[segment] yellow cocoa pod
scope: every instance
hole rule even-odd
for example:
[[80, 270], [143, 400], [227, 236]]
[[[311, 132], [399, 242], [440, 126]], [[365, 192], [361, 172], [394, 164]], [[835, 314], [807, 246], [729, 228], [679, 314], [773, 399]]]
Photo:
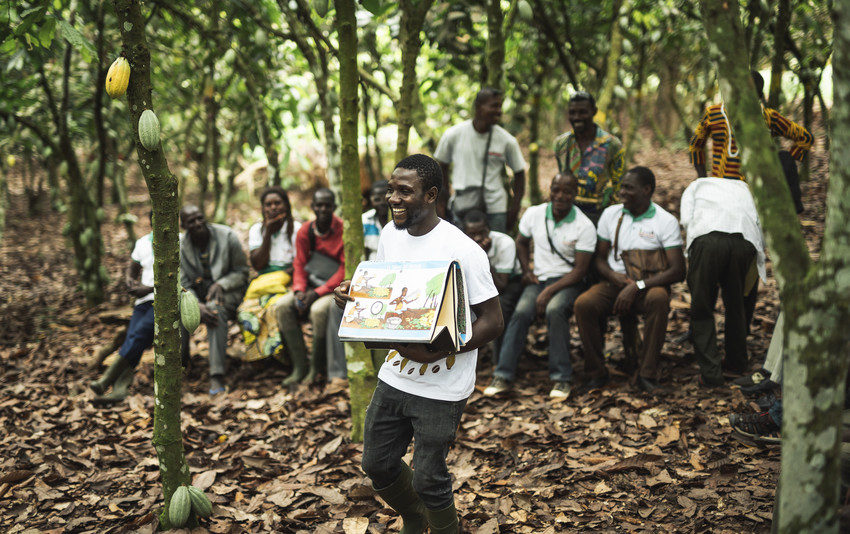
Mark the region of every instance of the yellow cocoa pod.
[[187, 487], [190, 497], [192, 509], [198, 517], [206, 518], [210, 517], [212, 510], [212, 505], [209, 499], [203, 491], [191, 485]]
[[114, 98], [118, 98], [124, 95], [127, 89], [131, 70], [128, 62], [126, 58], [122, 56], [116, 59], [110, 67], [107, 74], [105, 86], [106, 90], [110, 97]]
[[200, 324], [200, 310], [198, 300], [192, 291], [182, 290], [179, 304], [181, 321], [184, 327], [191, 333], [195, 331]]
[[179, 486], [172, 495], [168, 512], [169, 519], [173, 527], [179, 528], [184, 526], [188, 520], [192, 507], [190, 494], [186, 486]]
[[160, 142], [160, 124], [158, 118], [152, 110], [146, 109], [143, 112], [139, 120], [138, 129], [138, 133], [140, 141], [144, 148], [149, 151], [154, 151], [158, 150]]

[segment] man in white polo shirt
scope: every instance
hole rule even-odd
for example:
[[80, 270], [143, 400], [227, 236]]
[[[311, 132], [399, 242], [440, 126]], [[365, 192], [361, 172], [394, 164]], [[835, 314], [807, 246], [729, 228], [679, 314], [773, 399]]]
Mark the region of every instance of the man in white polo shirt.
[[[549, 397], [566, 399], [572, 390], [572, 370], [569, 348], [569, 320], [575, 300], [584, 287], [582, 282], [590, 263], [596, 243], [596, 231], [590, 219], [572, 204], [578, 191], [575, 176], [568, 174], [557, 174], [551, 183], [550, 202], [531, 207], [522, 216], [516, 241], [518, 258], [522, 269], [525, 287], [515, 310], [506, 328], [492, 383], [483, 392], [490, 397], [507, 390], [514, 379], [519, 359], [525, 346], [527, 330], [537, 315], [546, 317], [549, 339], [549, 374], [553, 384]], [[532, 271], [531, 245], [533, 241], [534, 246], [533, 267]]]
[[[629, 170], [622, 180], [619, 195], [623, 203], [606, 208], [599, 219], [597, 244], [594, 265], [602, 280], [577, 298], [575, 305], [575, 313], [584, 351], [586, 386], [592, 388], [604, 386], [609, 379], [604, 359], [603, 320], [612, 314], [623, 316], [635, 313], [644, 316], [644, 340], [638, 364], [637, 384], [640, 389], [650, 392], [658, 387], [657, 367], [666, 332], [670, 295], [670, 284], [684, 280], [685, 267], [679, 223], [673, 215], [651, 201], [655, 186], [655, 176], [649, 168], [638, 166]], [[644, 278], [634, 279], [628, 274], [622, 255], [623, 251], [646, 251], [663, 250], [668, 267]]]

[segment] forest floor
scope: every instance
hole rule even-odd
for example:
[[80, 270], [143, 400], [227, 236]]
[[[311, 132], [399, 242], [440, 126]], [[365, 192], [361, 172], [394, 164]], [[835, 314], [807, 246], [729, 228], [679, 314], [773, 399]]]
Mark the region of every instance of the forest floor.
[[[467, 533], [641, 532], [724, 533], [769, 532], [780, 461], [779, 447], [752, 448], [732, 439], [727, 415], [754, 409], [753, 401], [732, 388], [701, 389], [696, 382], [698, 372], [691, 345], [672, 341], [687, 330], [689, 296], [685, 284], [676, 284], [662, 363], [662, 392], [653, 397], [637, 390], [619, 369], [623, 356], [614, 320], [610, 324], [607, 342], [611, 385], [561, 401], [549, 400], [546, 364], [532, 332], [515, 388], [504, 397], [483, 398], [492, 368], [482, 363], [476, 392], [470, 397], [449, 462], [454, 478], [457, 506]], [[121, 326], [102, 319], [130, 308], [120, 283], [129, 253], [124, 226], [111, 222], [115, 209], [107, 209], [105, 263], [112, 280], [108, 302], [88, 310], [77, 287], [72, 254], [60, 232], [66, 217], [43, 207], [40, 216], [29, 216], [20, 180], [10, 176], [11, 201], [0, 256], [0, 529], [9, 533], [106, 533], [155, 531], [162, 499], [157, 459], [151, 442], [153, 403], [153, 367], [150, 352], [143, 360], [127, 401], [110, 408], [95, 407], [87, 383], [102, 371], [91, 366], [98, 347], [109, 341]], [[215, 504], [212, 518], [192, 532], [311, 532], [380, 533], [397, 531], [401, 522], [375, 495], [359, 465], [363, 445], [351, 442], [348, 393], [345, 381], [286, 390], [279, 385], [288, 370], [277, 365], [230, 360], [230, 392], [211, 399], [207, 393], [206, 345], [203, 327], [194, 336], [193, 363], [185, 373], [182, 420], [185, 451], [195, 485], [207, 491]], [[659, 178], [655, 201], [677, 214], [680, 193], [695, 176], [684, 151], [646, 146], [635, 155], [635, 163], [650, 166]], [[802, 230], [815, 258], [823, 233], [828, 154], [815, 152], [812, 159], [812, 181], [803, 184], [805, 211], [800, 217]], [[762, 286], [748, 345], [754, 369], [762, 362], [779, 309], [775, 279]], [[228, 219], [243, 236], [257, 214], [256, 206], [236, 206]], [[133, 197], [139, 237], [148, 231], [145, 189], [136, 184]], [[572, 329], [572, 356], [580, 380], [583, 365], [576, 327]], [[236, 327], [231, 328], [231, 356], [244, 350]], [[722, 303], [718, 303], [717, 321], [722, 335]]]

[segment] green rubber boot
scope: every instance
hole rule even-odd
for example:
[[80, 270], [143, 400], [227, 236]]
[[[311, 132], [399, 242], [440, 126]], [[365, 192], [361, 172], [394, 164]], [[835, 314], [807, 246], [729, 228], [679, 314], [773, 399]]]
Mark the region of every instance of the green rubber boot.
[[133, 368], [128, 367], [123, 370], [114, 383], [112, 389], [109, 393], [103, 395], [99, 395], [92, 400], [97, 404], [111, 404], [123, 402], [127, 396], [129, 388], [132, 384], [135, 372]]
[[99, 395], [103, 395], [109, 387], [113, 385], [121, 374], [124, 371], [129, 368], [129, 364], [126, 359], [119, 355], [112, 363], [98, 380], [90, 382], [89, 386], [93, 391]]
[[327, 341], [325, 336], [314, 336], [313, 341], [309, 366], [309, 371], [303, 380], [303, 383], [308, 384], [315, 382], [319, 374], [326, 373], [327, 363]]
[[431, 534], [455, 534], [459, 533], [459, 521], [454, 502], [448, 506], [440, 510], [435, 510], [426, 509], [426, 514], [430, 529]]
[[413, 472], [405, 462], [399, 478], [385, 489], [375, 490], [387, 504], [401, 515], [403, 521], [403, 525], [400, 534], [422, 534], [428, 525], [426, 517], [426, 507], [412, 486]]
[[284, 344], [292, 362], [293, 367], [290, 376], [283, 380], [282, 385], [288, 387], [297, 384], [304, 378], [307, 373], [307, 349], [300, 329], [286, 329], [280, 331]]

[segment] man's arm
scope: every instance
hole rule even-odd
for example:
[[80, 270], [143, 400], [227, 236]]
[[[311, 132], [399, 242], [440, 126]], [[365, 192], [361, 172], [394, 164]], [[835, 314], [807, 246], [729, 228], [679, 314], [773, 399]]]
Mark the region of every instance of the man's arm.
[[533, 283], [539, 283], [531, 268], [530, 255], [530, 250], [531, 238], [526, 237], [520, 233], [518, 234], [516, 239], [517, 257], [520, 263], [522, 274], [522, 279], [524, 286]]
[[790, 150], [791, 156], [800, 161], [811, 148], [814, 140], [812, 134], [802, 126], [788, 119], [775, 110], [767, 108], [766, 113], [768, 121], [768, 125], [772, 134], [781, 136], [794, 142], [794, 147]]
[[608, 257], [612, 246], [610, 242], [602, 239], [598, 239], [596, 251], [594, 257], [594, 266], [601, 277], [616, 287], [621, 288], [631, 281], [626, 274], [620, 273], [612, 270], [608, 262]]
[[136, 298], [141, 298], [153, 292], [153, 288], [140, 283], [140, 278], [142, 271], [142, 265], [131, 259], [128, 264], [125, 276], [125, 282], [129, 293]]
[[[658, 287], [666, 286], [683, 280], [685, 276], [685, 264], [683, 252], [681, 247], [673, 247], [665, 250], [668, 264], [668, 268], [649, 277], [644, 280], [645, 288]], [[623, 287], [614, 303], [613, 312], [618, 315], [626, 314], [630, 311], [639, 292], [636, 282], [629, 279], [629, 283]]]
[[621, 185], [622, 177], [625, 172], [625, 152], [621, 142], [618, 140], [611, 140], [607, 157], [606, 165], [609, 178], [608, 185], [603, 193], [603, 200], [602, 209], [619, 201], [618, 193]]
[[707, 176], [705, 161], [705, 147], [708, 136], [708, 110], [706, 109], [702, 119], [695, 129], [695, 133], [690, 140], [689, 145], [689, 151], [690, 161], [693, 165], [696, 171], [698, 178]]
[[442, 188], [438, 200], [436, 208], [437, 208], [437, 213], [441, 218], [445, 218], [448, 210], [448, 201], [450, 196], [449, 189], [449, 163], [438, 161], [440, 167], [442, 172]]
[[521, 170], [514, 173], [512, 205], [509, 207], [507, 215], [507, 228], [509, 231], [514, 228], [517, 220], [525, 190], [525, 170]]
[[226, 240], [230, 262], [228, 271], [220, 278], [214, 281], [215, 285], [220, 286], [224, 291], [228, 291], [242, 287], [247, 285], [250, 275], [250, 270], [247, 263], [247, 259], [237, 235], [234, 231], [229, 229], [227, 233]]

